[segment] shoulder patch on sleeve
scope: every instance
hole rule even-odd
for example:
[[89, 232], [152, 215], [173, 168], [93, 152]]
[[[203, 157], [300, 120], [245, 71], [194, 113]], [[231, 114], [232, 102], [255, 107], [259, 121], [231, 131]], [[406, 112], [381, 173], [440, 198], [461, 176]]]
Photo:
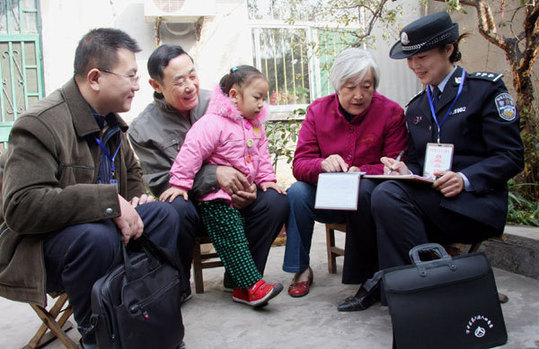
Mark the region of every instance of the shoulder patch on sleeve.
[[495, 102], [497, 110], [499, 115], [503, 120], [510, 121], [514, 120], [516, 117], [516, 107], [514, 102], [512, 98], [507, 92], [498, 94], [495, 98]]
[[504, 74], [500, 74], [489, 72], [476, 72], [468, 75], [468, 78], [477, 79], [487, 80], [488, 81], [495, 82], [502, 78]]
[[425, 89], [421, 91], [420, 91], [410, 99], [406, 105], [406, 107], [415, 99], [420, 96], [424, 93], [425, 93], [426, 89]]

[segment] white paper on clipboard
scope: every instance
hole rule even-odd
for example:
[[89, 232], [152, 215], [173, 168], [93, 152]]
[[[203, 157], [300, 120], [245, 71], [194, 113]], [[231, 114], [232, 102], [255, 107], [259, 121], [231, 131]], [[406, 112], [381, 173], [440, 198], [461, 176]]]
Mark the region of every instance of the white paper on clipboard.
[[349, 210], [357, 210], [360, 178], [363, 172], [338, 172], [334, 173], [323, 173], [319, 175], [316, 193], [315, 204], [315, 209]]

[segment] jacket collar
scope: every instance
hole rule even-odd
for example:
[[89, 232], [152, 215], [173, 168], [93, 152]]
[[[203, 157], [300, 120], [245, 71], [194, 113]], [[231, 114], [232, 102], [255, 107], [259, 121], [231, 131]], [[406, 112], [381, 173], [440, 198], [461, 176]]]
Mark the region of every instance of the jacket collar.
[[[61, 93], [67, 105], [73, 120], [73, 124], [76, 132], [79, 137], [84, 137], [91, 134], [100, 132], [100, 128], [91, 110], [90, 106], [83, 97], [74, 78], [73, 78], [63, 85], [61, 89]], [[128, 128], [128, 126], [123, 119], [119, 117], [115, 112], [114, 116], [118, 122], [120, 128], [124, 133]]]
[[[154, 101], [156, 105], [164, 114], [168, 118], [175, 119], [179, 117], [185, 117], [181, 113], [169, 104], [165, 99], [163, 95], [156, 92], [153, 93]], [[199, 102], [196, 107], [189, 111], [189, 120], [191, 124], [197, 121], [199, 117], [203, 114], [205, 110], [201, 109], [208, 105], [202, 103], [201, 97], [202, 89], [199, 92]]]
[[[361, 122], [369, 112], [372, 107], [373, 103], [375, 103], [375, 100], [378, 99], [379, 93], [376, 91], [374, 91], [371, 101], [371, 104], [361, 113], [353, 117], [353, 119], [349, 122], [353, 124], [357, 124], [361, 123]], [[334, 106], [335, 110], [337, 110], [337, 114], [345, 120], [347, 121], [340, 108], [340, 104], [338, 95], [339, 94], [335, 93]]]
[[440, 99], [437, 104], [436, 111], [437, 112], [450, 103], [451, 103], [456, 96], [460, 83], [460, 79], [462, 72], [462, 68], [458, 65], [451, 75], [444, 88]]

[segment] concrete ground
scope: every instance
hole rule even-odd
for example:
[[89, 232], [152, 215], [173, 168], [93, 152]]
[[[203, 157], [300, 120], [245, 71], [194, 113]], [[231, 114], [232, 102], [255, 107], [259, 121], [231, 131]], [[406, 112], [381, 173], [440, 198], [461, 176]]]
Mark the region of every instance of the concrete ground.
[[[309, 295], [295, 299], [285, 293], [292, 276], [281, 269], [285, 246], [272, 247], [266, 269], [265, 280], [272, 282], [281, 282], [286, 289], [265, 308], [255, 310], [246, 305], [233, 303], [230, 293], [223, 292], [222, 285], [223, 267], [204, 270], [205, 294], [197, 294], [181, 308], [186, 329], [185, 342], [188, 349], [209, 348], [328, 348], [391, 348], [392, 342], [391, 319], [387, 308], [376, 304], [364, 312], [341, 313], [336, 310], [337, 305], [357, 290], [355, 285], [341, 285], [342, 258], [338, 258], [338, 274], [328, 274], [323, 225], [316, 224], [311, 256], [314, 273], [314, 284]], [[509, 297], [509, 302], [502, 306], [509, 338], [508, 344], [503, 348], [539, 348], [539, 281], [499, 269], [494, 269], [498, 290]], [[0, 348], [20, 348], [25, 345], [41, 322], [27, 304], [12, 302], [0, 297]], [[337, 245], [344, 245], [344, 234], [336, 233]], [[56, 341], [47, 346], [48, 349], [64, 348]], [[79, 336], [76, 330], [70, 330], [70, 336], [78, 341]]]

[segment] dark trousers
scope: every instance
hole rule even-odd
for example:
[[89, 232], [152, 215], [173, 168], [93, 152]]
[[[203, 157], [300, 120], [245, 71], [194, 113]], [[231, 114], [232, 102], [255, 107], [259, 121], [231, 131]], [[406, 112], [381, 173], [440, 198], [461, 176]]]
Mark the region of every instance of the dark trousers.
[[348, 211], [346, 216], [347, 228], [345, 246], [345, 253], [343, 265], [343, 271], [342, 282], [346, 284], [357, 284], [362, 283], [367, 279], [372, 276], [374, 272], [378, 270], [378, 257], [377, 250], [376, 231], [373, 219], [371, 213], [371, 194], [376, 186], [377, 182], [367, 179], [361, 179], [357, 211]]
[[[258, 271], [263, 275], [271, 245], [281, 230], [288, 217], [289, 211], [289, 205], [286, 196], [282, 195], [271, 189], [265, 192], [261, 190], [257, 190], [257, 198], [252, 204], [240, 211], [245, 220], [245, 234], [249, 243], [249, 248]], [[185, 270], [189, 271], [193, 255], [194, 239], [195, 236], [206, 234], [202, 223], [195, 206], [191, 200], [186, 201], [181, 197], [177, 197], [172, 204], [180, 216], [180, 229], [178, 241], [178, 247], [182, 264]]]
[[[69, 298], [78, 325], [84, 341], [88, 343], [96, 342], [92, 335], [86, 337], [86, 331], [91, 313], [91, 291], [94, 283], [108, 271], [120, 246], [120, 233], [116, 225], [110, 218], [99, 222], [74, 225], [51, 234], [44, 240], [44, 255], [47, 278], [47, 292], [54, 292], [65, 291]], [[144, 233], [148, 235], [153, 242], [165, 249], [174, 256], [178, 257], [177, 247], [177, 233], [179, 229], [179, 222], [177, 214], [171, 206], [164, 203], [157, 202], [140, 205], [136, 209], [144, 224]]]
[[484, 240], [497, 234], [494, 228], [472, 219], [444, 208], [440, 206], [442, 195], [439, 191], [433, 190], [427, 185], [419, 183], [409, 183], [397, 181], [389, 181], [379, 184], [372, 193], [371, 206], [372, 215], [376, 227], [380, 269], [411, 263], [408, 253], [411, 248], [417, 245], [429, 242], [446, 243], [473, 243]]

